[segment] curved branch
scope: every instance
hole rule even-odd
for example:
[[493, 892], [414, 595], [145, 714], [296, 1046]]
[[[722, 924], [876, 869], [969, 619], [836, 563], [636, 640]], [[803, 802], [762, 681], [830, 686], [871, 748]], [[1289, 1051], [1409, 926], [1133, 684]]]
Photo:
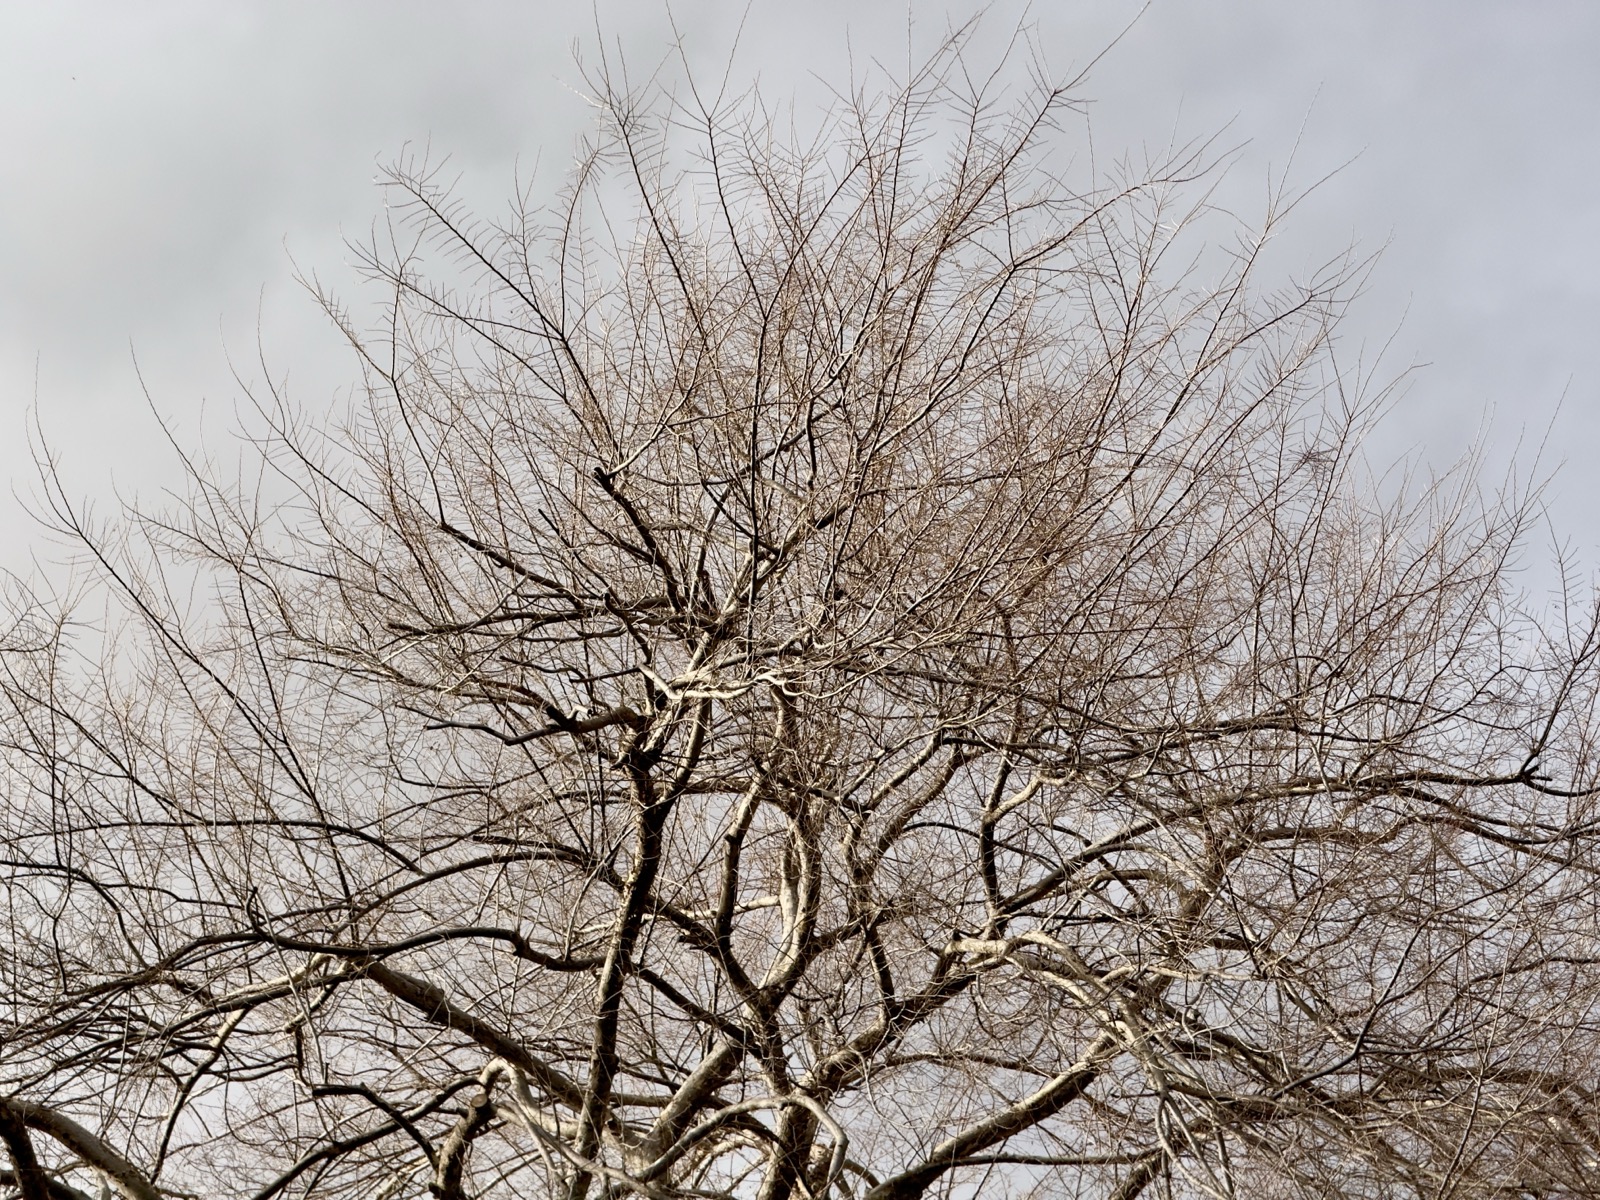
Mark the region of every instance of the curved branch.
[[43, 1105], [13, 1098], [0, 1100], [0, 1119], [8, 1119], [49, 1136], [107, 1177], [127, 1200], [161, 1200], [160, 1194], [142, 1171], [96, 1135], [61, 1112]]
[[1077, 1063], [1028, 1097], [979, 1121], [942, 1142], [920, 1163], [884, 1181], [866, 1194], [866, 1200], [912, 1200], [923, 1195], [930, 1184], [970, 1155], [997, 1144], [1051, 1116], [1082, 1095], [1117, 1052], [1120, 1043], [1110, 1034], [1103, 1034], [1092, 1043]]

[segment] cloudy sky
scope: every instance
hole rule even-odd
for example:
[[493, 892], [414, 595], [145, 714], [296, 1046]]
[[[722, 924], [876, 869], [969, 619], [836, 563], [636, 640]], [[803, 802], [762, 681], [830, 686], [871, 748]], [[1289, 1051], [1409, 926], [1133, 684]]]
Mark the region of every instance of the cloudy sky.
[[[75, 494], [156, 497], [171, 468], [136, 375], [181, 436], [222, 444], [239, 391], [229, 364], [255, 374], [258, 334], [269, 366], [307, 406], [332, 397], [353, 377], [350, 361], [293, 279], [294, 267], [346, 284], [342, 238], [362, 235], [380, 208], [375, 168], [411, 144], [449, 158], [467, 196], [488, 208], [507, 196], [517, 170], [552, 191], [588, 118], [571, 56], [601, 33], [642, 69], [660, 61], [677, 24], [692, 64], [759, 84], [772, 99], [815, 103], [824, 84], [846, 80], [852, 60], [905, 64], [978, 6], [930, 1], [749, 0], [578, 4], [390, 1], [0, 4], [0, 471], [24, 500], [33, 490], [28, 427], [36, 417]], [[1301, 188], [1338, 169], [1298, 210], [1277, 253], [1285, 270], [1326, 261], [1351, 246], [1383, 254], [1343, 338], [1346, 355], [1386, 348], [1387, 373], [1418, 367], [1372, 453], [1445, 467], [1479, 436], [1499, 469], [1519, 445], [1565, 465], [1551, 491], [1552, 528], [1591, 570], [1600, 567], [1600, 469], [1600, 76], [1600, 2], [1572, 0], [1154, 0], [1082, 87], [1099, 156], [1217, 133], [1238, 150], [1225, 195], [1247, 217], [1282, 173]], [[1025, 18], [1050, 68], [1068, 76], [1099, 52], [1142, 7], [1127, 0], [1052, 0], [1027, 8], [1002, 0], [987, 9], [991, 42]], [[34, 539], [11, 496], [0, 490], [0, 566], [24, 562]]]

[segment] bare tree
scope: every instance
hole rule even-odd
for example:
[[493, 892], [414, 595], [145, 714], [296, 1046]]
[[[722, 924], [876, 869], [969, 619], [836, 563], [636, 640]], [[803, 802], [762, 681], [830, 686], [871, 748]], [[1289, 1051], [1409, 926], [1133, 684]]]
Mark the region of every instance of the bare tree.
[[55, 517], [88, 566], [69, 603], [14, 594], [4, 648], [0, 1133], [22, 1198], [220, 1196], [914, 1197], [919, 1196], [1600, 1196], [1594, 601], [1577, 588], [1535, 617], [1512, 585], [1532, 502], [1482, 499], [1468, 477], [1381, 489], [1364, 471], [1359, 446], [1380, 395], [1337, 364], [1329, 334], [1353, 287], [1348, 263], [1276, 293], [1253, 281], [1266, 231], [1219, 247], [1204, 149], [1076, 189], [1055, 170], [1070, 91], [1043, 84], [1003, 106], [967, 76], [956, 42], [896, 92], [850, 98], [802, 145], [757, 103], [675, 102], [597, 80], [602, 129], [555, 207], [477, 222], [421, 162], [389, 177], [388, 226], [362, 257], [391, 300], [376, 331], [329, 302], [365, 372], [346, 420], [314, 421], [264, 391], [254, 471], [232, 476], [192, 460], [186, 504], [94, 526], [56, 490]]

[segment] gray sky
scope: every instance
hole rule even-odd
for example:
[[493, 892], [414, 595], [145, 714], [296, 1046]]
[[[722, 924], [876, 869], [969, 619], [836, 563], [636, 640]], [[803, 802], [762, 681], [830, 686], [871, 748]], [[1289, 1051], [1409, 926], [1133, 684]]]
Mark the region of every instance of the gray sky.
[[[587, 117], [571, 58], [575, 38], [593, 43], [595, 20], [640, 68], [660, 60], [671, 32], [662, 2], [600, 4], [371, 2], [22, 4], [0, 6], [0, 471], [23, 496], [33, 490], [26, 426], [33, 406], [74, 492], [106, 498], [111, 486], [152, 498], [171, 468], [134, 374], [134, 353], [160, 413], [219, 447], [237, 395], [228, 356], [253, 372], [258, 324], [269, 364], [302, 403], [316, 405], [355, 377], [350, 359], [292, 279], [292, 263], [344, 284], [343, 236], [362, 234], [380, 209], [374, 168], [410, 142], [450, 156], [466, 195], [487, 207], [502, 202], [518, 166], [553, 191]], [[1408, 453], [1444, 467], [1480, 432], [1489, 413], [1492, 456], [1502, 464], [1521, 435], [1527, 452], [1553, 428], [1547, 462], [1566, 461], [1551, 494], [1555, 528], [1590, 570], [1600, 566], [1600, 474], [1591, 463], [1600, 434], [1600, 3], [1591, 0], [1156, 0], [1084, 86], [1100, 156], [1217, 132], [1242, 147], [1226, 195], [1248, 217], [1295, 150], [1290, 183], [1305, 186], [1347, 163], [1300, 207], [1277, 251], [1286, 269], [1325, 261], [1349, 246], [1386, 250], [1343, 338], [1346, 353], [1387, 343], [1390, 374], [1423, 362], [1383, 432], [1376, 459]], [[674, 8], [691, 60], [721, 70], [743, 18], [733, 74], [781, 99], [847, 78], [850, 57], [905, 63], [976, 4], [753, 0], [751, 4], [678, 0]], [[1030, 12], [1039, 46], [1058, 75], [1084, 63], [1140, 8], [1127, 0], [1053, 1]], [[1, 493], [0, 565], [20, 566], [34, 537]], [[991, 5], [985, 29], [1000, 37], [1025, 10], [1006, 1]]]

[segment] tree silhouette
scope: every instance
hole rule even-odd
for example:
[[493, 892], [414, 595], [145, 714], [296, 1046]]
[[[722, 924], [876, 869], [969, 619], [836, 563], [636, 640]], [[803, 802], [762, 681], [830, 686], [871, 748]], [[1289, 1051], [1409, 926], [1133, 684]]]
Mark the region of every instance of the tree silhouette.
[[1329, 338], [1356, 278], [1348, 262], [1278, 292], [1254, 281], [1277, 211], [1254, 236], [1220, 242], [1205, 147], [1079, 188], [1057, 171], [1074, 87], [1039, 86], [1005, 103], [969, 77], [958, 38], [900, 88], [843, 101], [812, 140], [795, 137], [754, 97], [719, 105], [593, 82], [602, 124], [555, 205], [476, 220], [419, 160], [388, 176], [387, 226], [360, 259], [390, 302], [376, 330], [324, 298], [359, 357], [364, 383], [343, 419], [308, 416], [268, 389], [256, 394], [255, 470], [230, 475], [192, 457], [183, 504], [96, 526], [55, 490], [54, 521], [81, 548], [84, 571], [65, 601], [13, 590], [1, 652], [5, 954], [0, 957], [0, 1132], [23, 1200], [210, 1195], [689, 1197], [1598, 1195], [1594, 600], [1575, 586], [1553, 615], [1527, 612], [1510, 579], [1533, 503], [1483, 499], [1469, 477], [1380, 489], [1359, 456], [1379, 396], [1339, 366]]

